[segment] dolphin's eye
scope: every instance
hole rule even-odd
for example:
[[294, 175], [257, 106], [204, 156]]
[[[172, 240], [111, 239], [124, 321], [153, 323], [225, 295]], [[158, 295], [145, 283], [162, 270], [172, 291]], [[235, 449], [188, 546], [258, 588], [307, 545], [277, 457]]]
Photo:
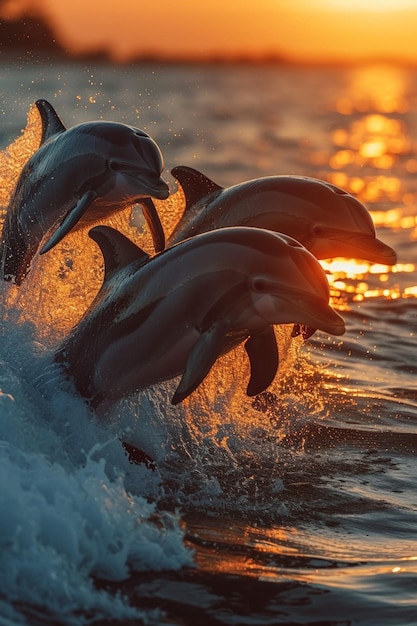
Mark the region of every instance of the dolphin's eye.
[[108, 166], [111, 171], [119, 172], [122, 171], [126, 170], [126, 164], [124, 163], [119, 162], [115, 160], [109, 160], [108, 162]]
[[321, 237], [324, 235], [324, 231], [322, 227], [319, 225], [314, 225], [313, 228], [313, 235], [317, 237]]
[[254, 278], [253, 280], [252, 287], [253, 285], [253, 290], [260, 293], [265, 293], [268, 289], [268, 284], [266, 280], [262, 278]]

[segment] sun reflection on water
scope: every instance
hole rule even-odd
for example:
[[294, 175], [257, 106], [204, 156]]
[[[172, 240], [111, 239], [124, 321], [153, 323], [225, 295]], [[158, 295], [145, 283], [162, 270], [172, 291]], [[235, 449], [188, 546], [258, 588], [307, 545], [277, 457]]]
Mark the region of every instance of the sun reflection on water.
[[[327, 154], [321, 150], [313, 155], [312, 162], [328, 168], [320, 174], [331, 182], [353, 194], [369, 208], [376, 229], [388, 229], [392, 233], [403, 234], [410, 241], [417, 240], [417, 199], [413, 178], [417, 170], [417, 146], [407, 125], [406, 113], [410, 108], [407, 73], [398, 67], [372, 66], [352, 70], [344, 93], [339, 94], [331, 106], [339, 115], [337, 124], [330, 132], [332, 148]], [[321, 264], [329, 275], [333, 305], [343, 308], [350, 302], [360, 302], [366, 299], [380, 298], [394, 300], [400, 298], [412, 298], [417, 296], [417, 285], [412, 284], [416, 278], [411, 275], [417, 271], [417, 264], [400, 262], [392, 267], [378, 265], [354, 259], [331, 259]], [[377, 233], [383, 240], [385, 235]]]
[[[337, 152], [330, 158], [330, 166], [334, 169], [339, 169], [352, 164], [360, 167], [366, 164], [370, 164], [377, 169], [388, 170], [392, 168], [398, 155], [410, 154], [412, 146], [404, 124], [401, 120], [388, 118], [380, 114], [368, 114], [357, 120], [352, 121], [348, 129], [337, 128], [331, 135], [332, 142], [337, 148]], [[391, 187], [396, 191], [398, 181], [389, 177]]]
[[[330, 275], [330, 287], [333, 304], [338, 308], [345, 308], [348, 301], [361, 302], [366, 299], [375, 298], [383, 298], [393, 300], [403, 297], [417, 297], [417, 286], [411, 286], [403, 288], [398, 284], [386, 286], [389, 280], [390, 274], [403, 273], [411, 273], [417, 270], [414, 263], [403, 264], [399, 263], [392, 267], [378, 264], [359, 262], [354, 259], [332, 259], [321, 263], [326, 272]], [[371, 285], [369, 279], [375, 277], [378, 283]]]
[[401, 68], [382, 65], [375, 65], [356, 68], [350, 74], [349, 92], [338, 96], [335, 104], [336, 110], [344, 115], [351, 115], [358, 112], [366, 112], [375, 110], [383, 114], [404, 113], [409, 109], [409, 102], [406, 94], [407, 90], [407, 74]]
[[[333, 304], [338, 308], [345, 308], [348, 302], [361, 302], [366, 299], [379, 298], [394, 300], [400, 298], [412, 298], [417, 297], [417, 286], [409, 283], [414, 279], [413, 275], [417, 270], [417, 264], [410, 262], [399, 262], [393, 266], [378, 264], [356, 259], [335, 258], [320, 262], [328, 276]], [[404, 214], [400, 208], [386, 211], [371, 212], [376, 227], [389, 227], [393, 230], [409, 230], [409, 237], [411, 241], [417, 238], [417, 216]]]

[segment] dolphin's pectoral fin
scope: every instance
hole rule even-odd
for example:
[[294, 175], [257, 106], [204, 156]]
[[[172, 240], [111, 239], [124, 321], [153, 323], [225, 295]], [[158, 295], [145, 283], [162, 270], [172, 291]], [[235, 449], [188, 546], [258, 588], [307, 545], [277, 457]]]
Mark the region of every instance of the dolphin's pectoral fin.
[[301, 335], [301, 325], [297, 323], [296, 322], [293, 326], [291, 334], [292, 339]]
[[42, 133], [41, 144], [48, 140], [53, 136], [66, 130], [66, 129], [52, 105], [47, 101], [43, 99], [38, 99], [35, 103], [40, 115], [42, 123]]
[[199, 339], [190, 352], [187, 362], [186, 367], [179, 385], [171, 401], [174, 405], [179, 403], [192, 393], [201, 383], [207, 375], [220, 354], [224, 344], [225, 338], [230, 326], [230, 322], [225, 319], [219, 319], [212, 326], [202, 333]]
[[171, 171], [172, 176], [181, 184], [186, 198], [186, 204], [185, 211], [186, 211], [200, 200], [215, 191], [221, 191], [223, 188], [210, 179], [202, 173], [188, 166], [176, 166]]
[[308, 339], [315, 333], [317, 329], [311, 327], [306, 325], [296, 323], [296, 324], [293, 325], [293, 329], [291, 335], [293, 338], [301, 335], [304, 340]]
[[81, 197], [75, 206], [69, 210], [58, 228], [57, 228], [52, 236], [42, 248], [39, 254], [43, 254], [51, 250], [54, 246], [58, 244], [80, 219], [97, 197], [97, 193], [94, 191], [88, 191]]
[[301, 333], [304, 340], [307, 340], [315, 333], [317, 329], [307, 325], [302, 325], [301, 329]]
[[251, 335], [245, 344], [245, 348], [250, 360], [251, 370], [251, 374], [247, 390], [247, 396], [254, 396], [264, 391], [273, 381], [276, 375], [279, 363], [279, 357], [277, 344], [273, 327], [269, 326], [266, 330], [258, 334]]
[[124, 235], [118, 231], [110, 227], [102, 225], [94, 227], [89, 231], [89, 235], [99, 246], [103, 255], [105, 264], [105, 272], [104, 283], [113, 274], [132, 262], [141, 260], [144, 262], [149, 259], [149, 255], [136, 245]]
[[154, 204], [151, 198], [145, 198], [140, 200], [142, 207], [142, 211], [152, 236], [155, 251], [159, 252], [165, 249], [165, 236], [162, 225]]

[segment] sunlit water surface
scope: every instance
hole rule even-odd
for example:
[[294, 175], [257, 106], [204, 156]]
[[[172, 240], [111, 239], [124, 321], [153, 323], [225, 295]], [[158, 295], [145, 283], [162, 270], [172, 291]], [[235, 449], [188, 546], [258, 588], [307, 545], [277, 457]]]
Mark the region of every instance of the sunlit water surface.
[[[397, 250], [399, 262], [393, 268], [347, 259], [332, 259], [322, 264], [329, 273], [333, 303], [346, 319], [347, 333], [340, 339], [317, 333], [306, 344], [290, 338], [289, 328], [277, 328], [281, 359], [280, 373], [268, 392], [252, 400], [245, 396], [248, 367], [242, 348], [218, 361], [203, 385], [181, 406], [170, 405], [175, 380], [117, 404], [106, 421], [95, 418], [50, 363], [55, 344], [78, 320], [101, 284], [101, 253], [83, 231], [69, 236], [56, 249], [36, 260], [24, 286], [1, 285], [0, 403], [0, 624], [248, 624], [409, 625], [417, 623], [417, 497], [415, 487], [417, 432], [416, 342], [417, 338], [417, 181], [417, 73], [411, 70], [375, 67], [340, 70], [237, 66], [146, 66], [133, 68], [40, 65], [23, 67], [1, 66], [0, 202], [4, 207], [22, 165], [36, 147], [40, 134], [34, 110], [23, 133], [30, 104], [40, 97], [50, 100], [68, 126], [91, 119], [112, 119], [145, 128], [157, 141], [163, 152], [173, 197], [157, 205], [168, 236], [183, 208], [183, 198], [168, 171], [177, 164], [192, 165], [225, 186], [262, 175], [303, 174], [328, 180], [352, 192], [370, 208], [380, 238]], [[110, 222], [151, 252], [151, 239], [135, 210], [132, 222], [126, 214]], [[144, 450], [156, 460], [157, 469], [130, 463], [121, 444], [122, 439]]]

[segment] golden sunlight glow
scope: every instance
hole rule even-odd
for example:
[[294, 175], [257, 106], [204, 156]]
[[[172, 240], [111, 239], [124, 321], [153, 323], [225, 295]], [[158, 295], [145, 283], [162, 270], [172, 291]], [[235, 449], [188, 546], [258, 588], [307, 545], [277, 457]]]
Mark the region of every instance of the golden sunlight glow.
[[[408, 110], [407, 93], [407, 75], [399, 68], [375, 66], [358, 68], [352, 71], [345, 92], [337, 97], [334, 106], [341, 116], [339, 125], [331, 132], [332, 147], [327, 152], [322, 149], [312, 156], [312, 164], [331, 168], [322, 172], [323, 177], [353, 194], [368, 207], [376, 228], [386, 228], [394, 232], [407, 230], [410, 241], [417, 240], [417, 194], [412, 186], [408, 189], [404, 188], [404, 169], [413, 176], [417, 171], [416, 146], [411, 137], [405, 120], [397, 117]], [[412, 274], [417, 272], [417, 265], [413, 263], [397, 263], [393, 268], [352, 259], [332, 259], [321, 264], [328, 273], [334, 307], [346, 308], [349, 302], [358, 302], [372, 298], [396, 299], [400, 297], [417, 298], [417, 286], [412, 285]], [[392, 208], [379, 208], [379, 204], [383, 207], [390, 203]]]
[[37, 107], [32, 105], [29, 110], [27, 118], [27, 123], [25, 128], [21, 135], [5, 149], [0, 152], [0, 211], [7, 206], [23, 166], [40, 144], [41, 140], [41, 129], [39, 113]]
[[381, 58], [399, 61], [415, 61], [417, 57], [415, 42], [417, 7], [413, 0], [301, 0], [292, 3], [287, 0], [259, 0], [252, 2], [213, 0], [209, 3], [192, 3], [188, 0], [160, 0], [156, 3], [133, 0], [120, 0], [117, 4], [100, 0], [61, 2], [54, 0], [11, 0], [5, 4], [16, 15], [16, 8], [24, 7], [39, 12], [39, 7], [55, 29], [57, 40], [74, 53], [88, 51], [107, 50], [112, 58], [119, 61], [143, 55], [169, 58], [182, 57], [197, 58], [249, 56], [254, 58], [273, 55], [290, 59], [310, 62], [328, 60], [332, 62], [376, 58]]
[[344, 259], [340, 258], [320, 262], [323, 268], [329, 276], [330, 289], [333, 306], [345, 310], [349, 302], [361, 302], [366, 299], [377, 298], [382, 298], [394, 300], [400, 297], [417, 297], [417, 286], [410, 286], [402, 289], [396, 281], [392, 286], [387, 286], [391, 276], [397, 274], [409, 274], [417, 271], [417, 266], [413, 263], [402, 264], [398, 263], [392, 267], [384, 265], [369, 263], [352, 259]]
[[415, 8], [415, 0], [322, 0], [322, 4], [326, 6], [326, 8], [349, 12], [364, 11], [369, 12], [376, 11], [374, 12], [383, 11], [394, 11]]
[[347, 93], [338, 97], [335, 108], [342, 114], [347, 115], [356, 111], [365, 113], [371, 111], [377, 111], [383, 114], [404, 112], [408, 110], [409, 105], [406, 96], [406, 74], [399, 68], [390, 67], [383, 65], [374, 65], [355, 69], [351, 74]]
[[414, 147], [404, 122], [396, 117], [399, 113], [407, 112], [409, 106], [405, 95], [407, 87], [406, 76], [401, 69], [382, 66], [355, 69], [350, 76], [350, 80], [345, 93], [338, 97], [335, 103], [336, 110], [343, 116], [358, 114], [348, 125], [335, 128], [332, 132], [331, 137], [334, 149], [327, 159], [324, 153], [312, 160], [318, 163], [327, 161], [333, 171], [328, 177], [331, 182], [346, 189], [355, 195], [366, 204], [381, 201], [399, 202], [403, 205], [415, 204], [415, 195], [404, 191], [400, 180], [395, 174], [395, 166], [405, 161], [407, 171], [414, 173], [417, 169], [417, 159], [411, 157]]
[[[410, 153], [411, 142], [406, 133], [403, 123], [398, 120], [389, 118], [384, 115], [374, 113], [366, 115], [352, 123], [348, 129], [336, 129], [332, 134], [332, 140], [337, 149], [329, 160], [330, 167], [335, 170], [340, 170], [348, 165], [362, 167], [366, 165], [371, 165], [378, 170], [391, 170], [399, 156]], [[384, 195], [394, 200], [399, 198], [400, 186], [399, 180], [391, 175], [374, 176], [367, 186], [366, 200], [370, 201], [375, 200]], [[356, 178], [351, 187], [352, 191], [357, 193], [365, 187], [366, 177], [359, 185]]]

